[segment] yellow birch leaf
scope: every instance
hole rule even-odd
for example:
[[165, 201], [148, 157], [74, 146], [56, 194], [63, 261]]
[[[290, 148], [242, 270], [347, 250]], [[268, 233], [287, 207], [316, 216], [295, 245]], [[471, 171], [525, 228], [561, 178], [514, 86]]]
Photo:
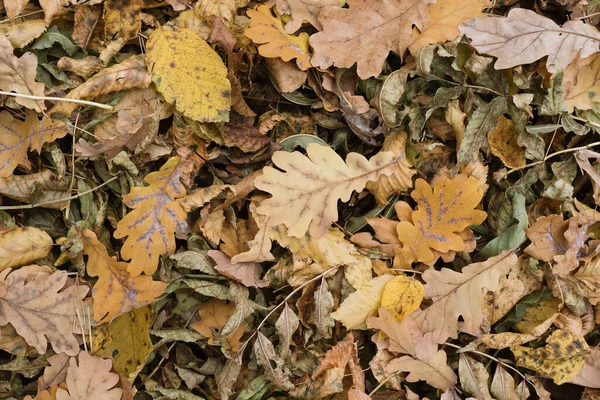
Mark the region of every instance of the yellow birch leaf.
[[109, 324], [103, 324], [96, 327], [92, 330], [94, 356], [112, 358], [114, 362], [113, 367], [115, 371], [124, 375], [132, 383], [146, 363], [147, 358], [154, 350], [149, 333], [153, 313], [151, 306], [144, 306], [116, 318]]
[[185, 195], [185, 188], [180, 181], [182, 173], [178, 157], [173, 157], [162, 166], [159, 171], [148, 174], [144, 180], [150, 185], [146, 187], [135, 187], [122, 201], [132, 209], [118, 224], [113, 236], [118, 239], [128, 236], [121, 250], [122, 257], [126, 260], [132, 260], [127, 270], [132, 276], [136, 276], [143, 272], [147, 274], [153, 274], [156, 270], [161, 255], [174, 253], [175, 247], [175, 232], [181, 232], [185, 228], [187, 215], [177, 199]]
[[461, 34], [457, 26], [465, 20], [472, 18], [485, 16], [483, 9], [491, 6], [490, 1], [486, 0], [465, 1], [459, 0], [438, 0], [436, 3], [428, 5], [429, 17], [429, 22], [424, 30], [420, 32], [415, 28], [412, 35], [412, 42], [408, 47], [412, 55], [419, 49], [427, 45], [432, 44], [440, 43], [458, 38]]
[[488, 133], [488, 140], [492, 153], [496, 156], [509, 168], [517, 168], [526, 165], [525, 149], [518, 145], [517, 140], [517, 134], [515, 131], [512, 120], [508, 119], [503, 116], [500, 116], [497, 121], [497, 128]]
[[412, 212], [412, 221], [400, 221], [396, 227], [398, 238], [404, 247], [396, 249], [395, 265], [399, 268], [409, 268], [413, 261], [428, 262], [435, 258], [434, 250], [444, 253], [451, 251], [465, 251], [465, 243], [459, 233], [471, 225], [479, 224], [485, 220], [487, 213], [475, 209], [482, 199], [484, 191], [478, 183], [478, 179], [460, 174], [453, 179], [442, 177], [436, 179], [432, 188], [424, 179], [418, 179], [415, 184], [415, 190], [410, 194], [418, 205], [416, 210]]
[[393, 173], [397, 160], [391, 152], [380, 152], [369, 160], [357, 153], [349, 153], [345, 163], [333, 149], [312, 142], [306, 147], [308, 158], [300, 153], [279, 151], [272, 155], [273, 164], [286, 172], [280, 171], [272, 167], [265, 167], [262, 175], [255, 180], [256, 188], [271, 193], [272, 197], [261, 202], [256, 212], [269, 217], [269, 226], [285, 224], [288, 229], [288, 235], [301, 238], [308, 230], [313, 238], [318, 239], [326, 234], [331, 223], [338, 219], [337, 200], [348, 201], [353, 191], [361, 191], [367, 182], [376, 180], [381, 176]]
[[229, 112], [231, 105], [231, 85], [227, 77], [227, 69], [219, 55], [199, 36], [189, 29], [171, 29], [164, 27], [155, 30], [150, 36], [147, 45], [147, 57], [150, 63], [149, 70], [152, 74], [152, 80], [156, 85], [159, 92], [185, 116], [197, 121], [216, 122], [225, 122], [229, 120]]
[[152, 302], [163, 293], [166, 287], [166, 283], [153, 281], [152, 277], [143, 275], [132, 277], [127, 271], [127, 263], [117, 261], [114, 257], [110, 257], [105, 247], [89, 229], [82, 232], [83, 250], [89, 256], [86, 268], [88, 275], [99, 277], [93, 288], [92, 295], [94, 300], [93, 304], [94, 318], [99, 323], [109, 322], [118, 316], [126, 313], [134, 309], [139, 308]]
[[399, 275], [385, 285], [380, 306], [390, 310], [398, 322], [402, 321], [404, 317], [420, 307], [424, 294], [424, 287], [418, 280], [404, 275]]
[[600, 57], [597, 53], [585, 58], [577, 57], [564, 69], [563, 74], [564, 103], [568, 112], [572, 112], [576, 108], [582, 110], [586, 110], [594, 108], [595, 103], [600, 102]]
[[384, 275], [373, 279], [367, 283], [360, 289], [352, 293], [343, 301], [338, 309], [330, 315], [331, 317], [341, 322], [348, 330], [357, 329], [366, 329], [366, 322], [367, 318], [375, 314], [380, 306], [384, 289], [388, 282], [395, 278], [391, 275]]
[[28, 150], [40, 152], [44, 143], [52, 142], [57, 139], [64, 137], [67, 133], [66, 125], [62, 122], [58, 121], [53, 121], [49, 118], [45, 117], [38, 121], [36, 113], [32, 111], [27, 111], [25, 121], [16, 120], [7, 110], [0, 113], [0, 178], [7, 178], [11, 176], [14, 170], [19, 164], [28, 162], [27, 155]]
[[262, 5], [255, 10], [247, 10], [247, 14], [250, 19], [251, 27], [246, 30], [244, 34], [258, 44], [262, 44], [258, 48], [259, 54], [268, 58], [280, 58], [284, 61], [289, 61], [295, 58], [298, 66], [301, 70], [306, 70], [311, 67], [309, 59], [309, 35], [304, 32], [297, 36], [291, 35], [286, 32], [280, 19], [273, 16], [270, 9], [266, 6]]
[[527, 368], [549, 377], [558, 385], [571, 381], [583, 367], [588, 356], [592, 352], [583, 337], [564, 330], [555, 330], [548, 338], [546, 346], [542, 348], [530, 348], [522, 346], [516, 346], [511, 348], [516, 360], [518, 366]]
[[27, 227], [23, 228], [17, 227], [0, 234], [0, 271], [9, 268], [30, 264], [38, 260], [46, 257], [50, 252], [53, 243], [51, 238], [45, 231], [32, 227]]
[[405, 153], [407, 136], [405, 132], [400, 132], [386, 136], [381, 151], [390, 151], [397, 157], [403, 157], [398, 160], [392, 173], [388, 176], [382, 176], [376, 181], [367, 183], [366, 188], [373, 194], [380, 205], [387, 204], [388, 197], [395, 194], [399, 194], [407, 190], [412, 187], [412, 177], [416, 172], [411, 166], [406, 157]]

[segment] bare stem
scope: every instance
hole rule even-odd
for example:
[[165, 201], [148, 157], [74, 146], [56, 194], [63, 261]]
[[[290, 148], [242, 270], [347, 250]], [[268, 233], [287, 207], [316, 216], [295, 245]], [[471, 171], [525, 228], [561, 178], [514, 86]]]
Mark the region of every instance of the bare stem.
[[13, 97], [18, 97], [35, 100], [46, 101], [58, 101], [69, 102], [78, 104], [87, 105], [109, 110], [113, 110], [113, 106], [107, 104], [103, 104], [85, 100], [65, 98], [57, 97], [53, 97], [37, 96], [17, 93], [4, 91], [0, 91], [0, 95], [12, 96]]

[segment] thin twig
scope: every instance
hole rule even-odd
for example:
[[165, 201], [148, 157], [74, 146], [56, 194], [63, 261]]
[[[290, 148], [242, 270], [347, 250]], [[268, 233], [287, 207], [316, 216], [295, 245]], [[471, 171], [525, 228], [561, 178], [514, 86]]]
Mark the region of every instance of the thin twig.
[[109, 110], [113, 110], [115, 108], [112, 106], [107, 104], [103, 104], [95, 102], [77, 99], [64, 98], [58, 97], [50, 97], [29, 95], [11, 92], [4, 91], [0, 91], [0, 95], [3, 95], [15, 97], [20, 97], [28, 99], [44, 101], [61, 101], [74, 103], [78, 104], [87, 105]]
[[111, 178], [103, 183], [89, 190], [79, 193], [75, 195], [59, 199], [52, 200], [38, 203], [22, 205], [10, 206], [0, 206], [0, 211], [13, 210], [30, 209], [40, 207], [42, 207], [46, 205], [53, 204], [76, 199], [93, 192], [110, 183], [119, 178], [116, 176]]
[[[44, 12], [43, 10], [37, 10], [39, 11], [34, 11], [26, 14], [22, 14], [15, 17], [15, 20], [24, 18], [25, 17], [33, 15]], [[3, 24], [8, 22], [12, 22], [10, 19], [0, 20], [0, 24]]]

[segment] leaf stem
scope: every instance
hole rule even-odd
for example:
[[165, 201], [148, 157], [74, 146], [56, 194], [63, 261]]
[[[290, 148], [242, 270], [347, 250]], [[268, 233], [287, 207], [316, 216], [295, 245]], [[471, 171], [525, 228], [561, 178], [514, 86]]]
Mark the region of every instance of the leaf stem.
[[0, 91], [0, 95], [3, 95], [15, 97], [20, 97], [28, 99], [46, 101], [60, 101], [69, 102], [78, 104], [87, 105], [109, 110], [113, 110], [115, 108], [112, 106], [107, 104], [103, 104], [85, 100], [55, 97], [36, 96], [18, 93], [4, 91]]

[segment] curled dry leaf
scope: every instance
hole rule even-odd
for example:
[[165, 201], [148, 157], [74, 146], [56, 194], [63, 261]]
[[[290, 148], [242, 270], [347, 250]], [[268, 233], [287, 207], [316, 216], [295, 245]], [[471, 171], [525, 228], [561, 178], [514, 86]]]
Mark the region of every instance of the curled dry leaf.
[[52, 238], [43, 230], [28, 226], [24, 228], [16, 227], [7, 231], [0, 233], [0, 271], [7, 269], [29, 264], [46, 257], [50, 253], [53, 243]]
[[225, 276], [243, 284], [245, 287], [256, 287], [258, 288], [267, 286], [268, 282], [261, 280], [261, 276], [263, 271], [262, 266], [258, 263], [232, 263], [230, 258], [222, 252], [215, 250], [209, 250], [207, 254], [216, 262], [215, 269]]
[[76, 312], [75, 308], [86, 295], [88, 288], [84, 286], [72, 286], [64, 288], [68, 278], [66, 272], [60, 270], [49, 275], [43, 267], [33, 266], [26, 266], [14, 271], [7, 269], [0, 273], [0, 282], [7, 292], [0, 299], [0, 325], [11, 324], [17, 332], [22, 337], [41, 354], [46, 353], [48, 341], [56, 353], [64, 352], [69, 355], [75, 355], [79, 353], [79, 343], [75, 337], [73, 328], [76, 317]]
[[289, 379], [289, 370], [282, 359], [276, 355], [273, 345], [266, 336], [265, 336], [259, 331], [253, 348], [257, 363], [263, 368], [268, 379], [279, 389], [288, 391], [293, 389], [295, 387]]

